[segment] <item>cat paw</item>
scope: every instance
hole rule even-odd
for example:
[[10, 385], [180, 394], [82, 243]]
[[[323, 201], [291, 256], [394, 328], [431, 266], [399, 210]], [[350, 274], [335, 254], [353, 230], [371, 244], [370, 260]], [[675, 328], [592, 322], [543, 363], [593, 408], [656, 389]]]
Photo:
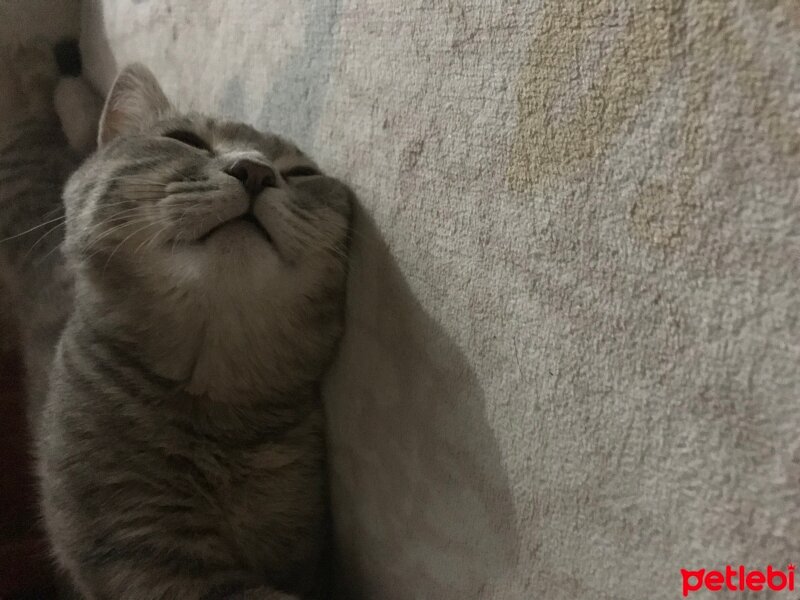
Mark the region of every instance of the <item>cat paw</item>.
[[60, 121], [64, 133], [71, 147], [81, 154], [86, 155], [95, 148], [98, 123], [103, 101], [80, 75], [81, 67], [80, 52], [76, 40], [65, 40], [53, 47], [43, 42], [36, 42], [15, 48], [0, 46], [0, 127], [12, 127], [25, 119], [36, 118], [40, 119], [51, 118], [55, 111]]
[[61, 123], [62, 129], [71, 147], [82, 155], [86, 155], [95, 149], [97, 137], [97, 129], [102, 108], [102, 100], [82, 77], [65, 77], [60, 80], [56, 88], [54, 98], [55, 109]]

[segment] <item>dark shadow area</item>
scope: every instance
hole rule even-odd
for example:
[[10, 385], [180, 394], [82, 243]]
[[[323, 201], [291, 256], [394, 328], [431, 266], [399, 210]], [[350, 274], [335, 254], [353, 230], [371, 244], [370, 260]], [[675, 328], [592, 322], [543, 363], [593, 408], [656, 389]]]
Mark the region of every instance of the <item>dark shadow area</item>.
[[357, 214], [348, 293], [347, 328], [338, 359], [326, 385], [333, 507], [337, 544], [339, 598], [418, 598], [457, 599], [477, 597], [485, 585], [516, 566], [518, 547], [511, 490], [498, 444], [485, 416], [485, 399], [478, 380], [459, 348], [417, 302], [372, 219], [361, 208]]
[[[24, 374], [21, 357], [12, 340], [19, 339], [8, 315], [2, 315], [0, 322], [0, 412], [0, 599], [21, 600], [25, 598], [48, 598], [54, 594], [54, 574], [44, 534], [39, 528], [36, 485], [28, 424], [24, 388]], [[0, 288], [0, 293], [8, 294], [7, 290]]]

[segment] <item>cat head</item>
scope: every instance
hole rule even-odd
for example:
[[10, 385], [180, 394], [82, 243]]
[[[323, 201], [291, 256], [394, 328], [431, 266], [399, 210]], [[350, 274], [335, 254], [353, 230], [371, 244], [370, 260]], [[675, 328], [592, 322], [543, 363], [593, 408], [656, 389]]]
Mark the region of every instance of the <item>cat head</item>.
[[67, 212], [66, 253], [85, 275], [100, 281], [107, 277], [170, 288], [224, 286], [235, 291], [256, 287], [274, 296], [302, 293], [329, 280], [340, 281], [346, 265], [352, 207], [351, 194], [345, 185], [321, 172], [318, 166], [293, 144], [276, 135], [260, 132], [245, 124], [225, 121], [201, 115], [181, 113], [170, 103], [152, 73], [141, 64], [127, 66], [117, 78], [107, 98], [99, 126], [98, 150], [71, 178], [64, 193]]

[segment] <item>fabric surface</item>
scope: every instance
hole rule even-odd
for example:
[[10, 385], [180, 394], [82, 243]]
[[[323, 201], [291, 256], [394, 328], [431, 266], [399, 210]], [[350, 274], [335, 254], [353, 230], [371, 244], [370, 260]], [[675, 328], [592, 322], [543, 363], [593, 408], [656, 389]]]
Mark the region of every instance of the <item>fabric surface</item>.
[[334, 502], [343, 577], [355, 598], [542, 598], [546, 600], [676, 598], [681, 595], [681, 568], [719, 568], [726, 564], [781, 568], [800, 559], [800, 4], [793, 0], [651, 1], [419, 0], [244, 1], [202, 0], [86, 0], [82, 14], [85, 63], [98, 87], [106, 91], [118, 66], [135, 59], [149, 64], [179, 106], [228, 115], [286, 135], [355, 188], [365, 208], [355, 239], [346, 339], [327, 388]]

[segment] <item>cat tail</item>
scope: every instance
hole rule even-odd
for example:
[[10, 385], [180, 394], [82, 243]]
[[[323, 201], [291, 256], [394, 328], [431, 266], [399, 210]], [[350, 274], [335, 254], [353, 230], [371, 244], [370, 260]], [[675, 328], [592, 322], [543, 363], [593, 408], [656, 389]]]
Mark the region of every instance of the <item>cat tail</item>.
[[71, 147], [84, 157], [96, 149], [97, 129], [103, 103], [102, 99], [82, 76], [82, 58], [78, 41], [72, 38], [60, 41], [52, 48], [60, 79], [54, 91], [53, 102], [60, 121], [62, 129]]

